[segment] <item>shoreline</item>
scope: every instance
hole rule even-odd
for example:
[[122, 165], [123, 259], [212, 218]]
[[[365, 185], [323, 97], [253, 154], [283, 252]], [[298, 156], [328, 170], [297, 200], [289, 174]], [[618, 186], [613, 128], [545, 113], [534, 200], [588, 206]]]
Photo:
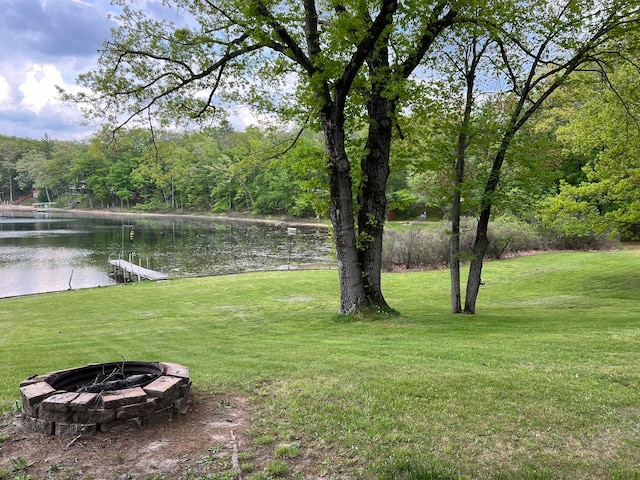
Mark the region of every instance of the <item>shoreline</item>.
[[[282, 226], [305, 227], [320, 227], [329, 229], [329, 224], [321, 221], [314, 222], [310, 219], [276, 219], [260, 217], [253, 217], [235, 216], [201, 213], [179, 213], [175, 212], [165, 213], [157, 213], [126, 211], [102, 209], [78, 209], [50, 208], [49, 211], [59, 213], [80, 214], [92, 216], [128, 216], [144, 218], [181, 218], [227, 222], [260, 223]], [[11, 205], [5, 210], [12, 211], [16, 210], [36, 212], [35, 208], [29, 206], [15, 205]]]
[[[181, 213], [177, 212], [165, 213], [155, 213], [100, 209], [79, 209], [51, 208], [44, 212], [39, 212], [34, 206], [0, 204], [0, 223], [6, 220], [10, 222], [16, 219], [39, 222], [49, 219], [62, 218], [73, 221], [98, 222], [106, 222], [117, 225], [121, 222], [125, 224], [136, 224], [143, 228], [149, 223], [162, 221], [200, 228], [238, 228], [242, 229], [253, 226], [257, 228], [270, 228], [287, 231], [287, 227], [299, 227], [299, 231], [313, 231], [324, 238], [329, 231], [327, 224], [319, 223], [314, 223], [309, 219], [292, 220], [288, 219], [259, 218], [212, 215], [202, 212]], [[86, 285], [81, 282], [75, 284], [72, 288], [70, 276], [68, 286], [60, 284], [42, 291], [38, 290], [25, 292], [17, 292], [7, 295], [8, 291], [3, 291], [0, 300], [31, 295], [36, 295], [62, 291], [96, 288], [106, 288], [115, 284], [104, 284]], [[184, 276], [167, 271], [171, 279], [232, 275], [257, 271], [281, 271], [282, 266], [262, 267], [255, 267], [249, 270], [212, 272], [191, 274]], [[311, 264], [297, 267], [288, 265], [287, 270], [302, 269], [324, 269], [333, 267], [313, 262]], [[73, 278], [73, 268], [70, 274]]]

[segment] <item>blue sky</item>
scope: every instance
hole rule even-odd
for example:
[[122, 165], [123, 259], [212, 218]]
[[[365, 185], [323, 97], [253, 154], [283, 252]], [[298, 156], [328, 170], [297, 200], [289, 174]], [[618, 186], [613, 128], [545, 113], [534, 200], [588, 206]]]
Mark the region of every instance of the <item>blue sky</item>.
[[[117, 13], [118, 9], [111, 6], [109, 0], [0, 0], [0, 135], [35, 138], [41, 138], [46, 134], [56, 140], [84, 140], [99, 128], [95, 126], [82, 126], [82, 116], [73, 106], [61, 103], [57, 97], [56, 84], [73, 93], [78, 90], [75, 81], [79, 74], [91, 70], [97, 65], [98, 51], [110, 36], [111, 28], [116, 25], [109, 17], [109, 13]], [[132, 0], [136, 6], [148, 12], [162, 12], [161, 0]], [[257, 123], [248, 111], [239, 111], [238, 116], [229, 119], [236, 128], [242, 129], [245, 125]]]
[[54, 139], [67, 140], [87, 138], [96, 128], [79, 126], [82, 118], [78, 111], [71, 106], [62, 104], [57, 98], [55, 84], [71, 91], [75, 90], [75, 80], [79, 74], [96, 66], [98, 48], [110, 37], [110, 28], [115, 24], [108, 18], [109, 11], [114, 11], [107, 0], [0, 0], [0, 77], [0, 135], [40, 138], [46, 133]]

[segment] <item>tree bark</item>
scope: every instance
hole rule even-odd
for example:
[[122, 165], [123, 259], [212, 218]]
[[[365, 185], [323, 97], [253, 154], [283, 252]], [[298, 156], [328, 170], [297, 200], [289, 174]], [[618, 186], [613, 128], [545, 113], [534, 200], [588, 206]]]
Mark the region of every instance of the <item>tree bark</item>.
[[365, 292], [370, 303], [384, 310], [390, 309], [382, 293], [381, 284], [382, 250], [385, 217], [387, 212], [386, 184], [390, 171], [389, 165], [393, 126], [397, 107], [398, 97], [389, 90], [389, 78], [395, 77], [400, 84], [408, 78], [424, 57], [435, 39], [445, 28], [452, 24], [458, 12], [453, 9], [441, 16], [446, 4], [442, 2], [434, 10], [432, 20], [427, 24], [413, 54], [408, 56], [403, 62], [391, 68], [390, 62], [388, 33], [382, 35], [367, 59], [370, 81], [367, 106], [369, 118], [369, 127], [364, 156], [361, 161], [361, 182], [359, 188], [358, 235], [359, 261], [364, 281]]
[[14, 200], [13, 195], [13, 183], [12, 181], [13, 173], [10, 167], [8, 170], [8, 173], [9, 189], [10, 203], [12, 204]]
[[349, 161], [345, 148], [343, 128], [337, 125], [334, 120], [325, 116], [322, 120], [326, 144], [326, 150], [329, 160], [329, 180], [330, 194], [329, 215], [333, 228], [340, 288], [340, 314], [352, 314], [369, 305], [358, 256], [354, 218], [352, 180]]
[[481, 284], [481, 274], [488, 241], [487, 233], [493, 202], [493, 197], [499, 183], [502, 165], [506, 156], [506, 152], [516, 131], [512, 129], [506, 133], [494, 158], [492, 168], [482, 198], [480, 215], [477, 223], [477, 227], [473, 250], [473, 257], [470, 266], [467, 283], [464, 312], [475, 315], [477, 298]]
[[[454, 186], [455, 189], [452, 206], [450, 246], [450, 271], [451, 293], [451, 303], [452, 313], [456, 314], [462, 312], [461, 299], [461, 285], [460, 262], [460, 231], [461, 209], [461, 195], [460, 188], [461, 182], [456, 172], [456, 182]], [[459, 163], [456, 160], [456, 171], [458, 172]], [[463, 171], [464, 165], [459, 169]]]
[[477, 298], [481, 284], [481, 275], [484, 257], [488, 243], [487, 234], [491, 205], [488, 205], [482, 212], [478, 220], [477, 229], [473, 250], [473, 258], [471, 262], [467, 282], [464, 313], [475, 314]]
[[389, 72], [388, 38], [383, 38], [368, 60], [371, 79], [371, 91], [367, 106], [369, 118], [368, 134], [364, 154], [361, 160], [361, 179], [358, 198], [358, 247], [359, 261], [363, 277], [365, 292], [370, 303], [384, 310], [390, 309], [382, 293], [381, 281], [383, 236], [387, 205], [386, 187], [390, 169], [389, 164], [393, 122], [396, 100], [386, 96], [384, 90]]
[[385, 217], [387, 205], [386, 192], [386, 185], [389, 173], [389, 158], [391, 127], [391, 120], [387, 118], [380, 124], [372, 125], [367, 143], [367, 151], [361, 163], [362, 175], [359, 196], [358, 229], [359, 239], [358, 245], [359, 261], [365, 286], [365, 291], [371, 303], [383, 309], [390, 309], [382, 293], [381, 285], [382, 249]]
[[[473, 251], [473, 259], [470, 266], [464, 309], [465, 313], [475, 314], [477, 298], [481, 284], [481, 275], [484, 257], [488, 243], [487, 232], [495, 193], [499, 183], [501, 170], [508, 149], [518, 131], [528, 120], [580, 65], [593, 59], [592, 53], [602, 42], [602, 38], [621, 24], [618, 14], [607, 14], [608, 21], [600, 26], [594, 34], [578, 48], [574, 56], [556, 65], [551, 69], [559, 75], [552, 80], [548, 69], [549, 63], [542, 62], [551, 41], [558, 33], [555, 29], [551, 30], [537, 50], [522, 86], [518, 86], [516, 77], [512, 77], [513, 87], [518, 96], [518, 103], [507, 124], [499, 147], [495, 155], [491, 170], [481, 200], [481, 205]], [[541, 85], [541, 80], [546, 80], [546, 86], [539, 93], [537, 99], [533, 100], [530, 95]], [[513, 71], [509, 65], [509, 58], [503, 43], [498, 43], [512, 75]], [[541, 64], [545, 65], [543, 74], [537, 71]], [[527, 103], [531, 104], [525, 109]], [[628, 19], [621, 22], [626, 23]]]
[[467, 146], [468, 131], [471, 117], [471, 110], [473, 103], [473, 79], [467, 81], [467, 96], [462, 126], [458, 140], [455, 163], [454, 190], [452, 205], [451, 220], [450, 253], [451, 308], [454, 314], [462, 313], [461, 294], [460, 253], [460, 235], [461, 213], [461, 189], [464, 181], [465, 157]]
[[454, 192], [452, 205], [451, 222], [450, 253], [451, 300], [452, 314], [462, 313], [461, 296], [460, 249], [460, 234], [462, 194], [461, 190], [464, 182], [465, 160], [474, 99], [476, 72], [482, 56], [489, 45], [487, 40], [478, 48], [477, 38], [472, 41], [472, 51], [473, 55], [470, 63], [466, 62], [465, 74], [466, 91], [464, 112], [456, 150], [454, 184]]

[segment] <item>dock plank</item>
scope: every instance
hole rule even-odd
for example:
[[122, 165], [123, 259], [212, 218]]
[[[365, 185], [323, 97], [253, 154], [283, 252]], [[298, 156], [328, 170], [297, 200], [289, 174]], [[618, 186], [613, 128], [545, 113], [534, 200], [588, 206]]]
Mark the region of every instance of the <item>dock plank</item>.
[[165, 280], [169, 279], [168, 275], [149, 269], [142, 267], [121, 259], [115, 260], [108, 260], [109, 264], [112, 266], [128, 273], [131, 275], [149, 280]]

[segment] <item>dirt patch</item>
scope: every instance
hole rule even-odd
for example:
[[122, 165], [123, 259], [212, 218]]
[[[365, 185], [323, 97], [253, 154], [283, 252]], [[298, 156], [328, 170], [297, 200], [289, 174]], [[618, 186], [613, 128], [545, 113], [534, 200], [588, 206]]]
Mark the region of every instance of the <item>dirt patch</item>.
[[177, 416], [167, 423], [148, 426], [140, 429], [66, 437], [60, 437], [31, 432], [24, 428], [21, 417], [15, 415], [0, 417], [0, 478], [65, 479], [172, 479], [200, 477], [214, 473], [223, 472], [240, 474], [241, 468], [239, 458], [251, 465], [262, 463], [255, 453], [248, 453], [245, 447], [247, 438], [245, 432], [249, 426], [247, 416], [247, 403], [245, 399], [218, 395], [205, 395], [194, 391], [191, 405], [186, 415]]

